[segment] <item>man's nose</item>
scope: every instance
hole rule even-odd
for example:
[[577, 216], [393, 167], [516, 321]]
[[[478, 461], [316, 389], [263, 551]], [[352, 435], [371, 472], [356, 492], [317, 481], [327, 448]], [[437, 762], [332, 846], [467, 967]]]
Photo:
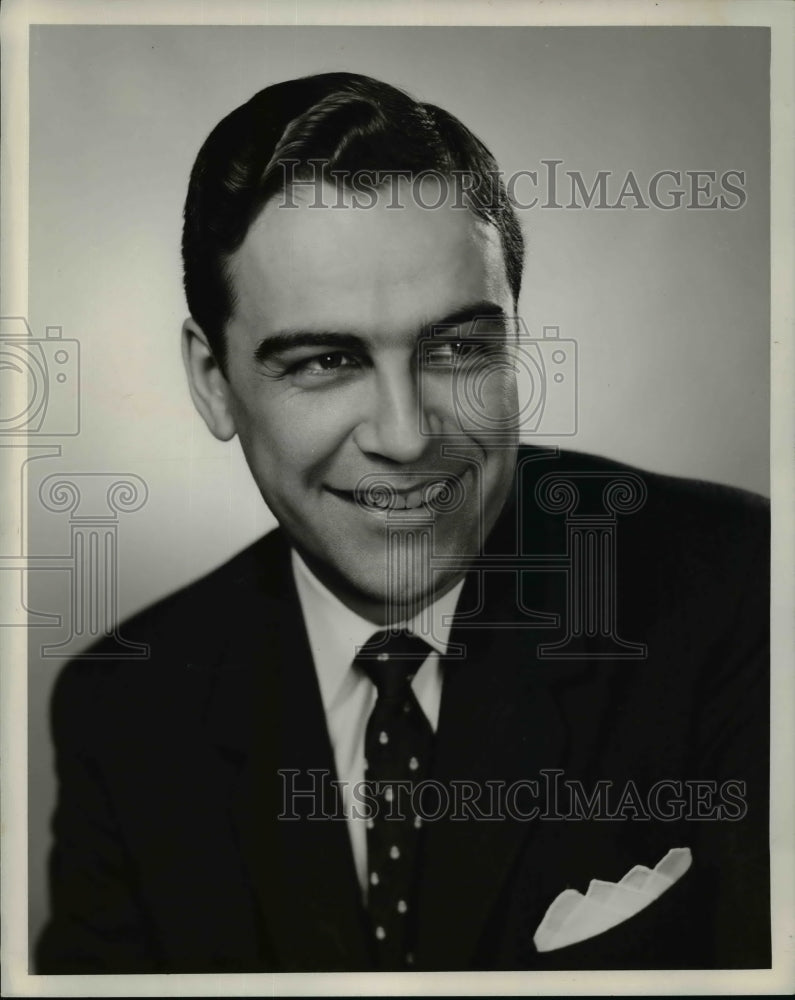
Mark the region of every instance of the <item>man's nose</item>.
[[372, 457], [403, 464], [415, 462], [421, 458], [429, 443], [427, 416], [423, 412], [415, 373], [404, 370], [381, 373], [373, 381], [368, 402], [369, 411], [356, 429], [355, 440], [361, 450]]

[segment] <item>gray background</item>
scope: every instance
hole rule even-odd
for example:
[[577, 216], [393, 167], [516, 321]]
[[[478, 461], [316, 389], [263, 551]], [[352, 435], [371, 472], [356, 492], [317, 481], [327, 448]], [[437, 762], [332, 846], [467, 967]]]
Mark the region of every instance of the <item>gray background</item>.
[[[40, 480], [54, 472], [134, 473], [150, 487], [145, 507], [120, 519], [118, 612], [124, 616], [217, 565], [272, 525], [235, 443], [227, 447], [211, 438], [192, 409], [179, 360], [179, 328], [186, 311], [180, 285], [180, 215], [191, 163], [206, 134], [223, 115], [271, 82], [325, 70], [347, 69], [380, 77], [455, 113], [487, 143], [506, 172], [541, 169], [541, 159], [562, 159], [562, 169], [580, 170], [589, 185], [598, 170], [614, 170], [619, 182], [630, 169], [643, 182], [658, 170], [745, 170], [747, 201], [741, 211], [540, 210], [521, 212], [529, 249], [520, 311], [534, 335], [554, 324], [580, 347], [579, 432], [555, 443], [628, 461], [649, 469], [725, 482], [768, 494], [769, 244], [768, 30], [744, 28], [575, 28], [33, 27], [30, 38], [30, 324], [38, 337], [53, 323], [81, 342], [81, 434], [61, 440], [63, 456], [30, 463], [30, 552], [47, 555], [69, 551], [69, 529], [66, 515], [44, 511], [37, 499]], [[46, 914], [44, 870], [54, 789], [46, 709], [52, 682], [62, 661], [38, 656], [41, 642], [57, 642], [69, 632], [69, 574], [44, 570], [28, 574], [31, 607], [63, 616], [62, 628], [32, 629], [29, 695], [29, 826], [30, 930], [33, 939]]]

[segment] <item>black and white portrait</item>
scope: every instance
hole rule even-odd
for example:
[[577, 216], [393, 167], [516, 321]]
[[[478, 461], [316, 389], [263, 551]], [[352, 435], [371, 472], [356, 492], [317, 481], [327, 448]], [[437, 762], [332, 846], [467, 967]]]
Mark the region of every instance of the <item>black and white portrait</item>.
[[771, 923], [771, 513], [771, 55], [777, 42], [769, 24], [521, 23], [515, 11], [492, 23], [260, 23], [267, 11], [230, 24], [175, 3], [175, 17], [44, 19], [27, 25], [26, 189], [6, 221], [26, 266], [7, 265], [0, 335], [1, 449], [9, 474], [2, 548], [3, 630], [27, 705], [27, 767], [13, 788], [27, 788], [27, 958], [30, 977], [88, 977], [184, 974], [374, 973], [428, 991], [422, 973], [540, 974], [775, 969], [775, 925]]

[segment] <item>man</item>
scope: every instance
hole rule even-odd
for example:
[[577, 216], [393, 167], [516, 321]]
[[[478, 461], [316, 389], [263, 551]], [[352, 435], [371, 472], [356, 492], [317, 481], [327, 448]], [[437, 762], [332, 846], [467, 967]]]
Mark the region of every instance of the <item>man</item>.
[[537, 358], [516, 316], [523, 257], [522, 234], [489, 151], [455, 118], [373, 79], [338, 72], [268, 87], [219, 123], [198, 154], [186, 200], [183, 251], [190, 318], [183, 327], [183, 351], [193, 400], [214, 436], [238, 436], [254, 479], [281, 527], [215, 572], [135, 617], [124, 633], [152, 649], [145, 665], [94, 658], [67, 666], [54, 692], [53, 719], [60, 783], [51, 865], [52, 916], [36, 948], [40, 972], [151, 972], [754, 967], [769, 965], [767, 806], [767, 519], [761, 499], [727, 488], [648, 474], [596, 458], [518, 445], [522, 412], [516, 377]]

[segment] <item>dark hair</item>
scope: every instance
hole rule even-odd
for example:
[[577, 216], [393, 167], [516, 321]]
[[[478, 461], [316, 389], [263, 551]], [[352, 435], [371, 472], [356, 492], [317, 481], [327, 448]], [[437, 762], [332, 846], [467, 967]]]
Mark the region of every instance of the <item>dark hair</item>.
[[315, 75], [277, 84], [264, 89], [224, 118], [212, 131], [201, 148], [192, 170], [185, 204], [182, 247], [185, 291], [190, 313], [204, 331], [221, 366], [225, 360], [224, 328], [233, 311], [233, 296], [226, 268], [230, 256], [238, 249], [265, 203], [285, 188], [287, 163], [294, 179], [315, 170], [312, 161], [322, 160], [324, 176], [343, 177], [367, 170], [414, 176], [430, 170], [447, 177], [462, 173], [474, 180], [466, 206], [499, 230], [509, 284], [515, 301], [519, 298], [524, 250], [521, 229], [500, 177], [495, 159], [483, 143], [455, 117], [436, 106], [417, 102], [401, 90], [369, 77], [343, 72]]

